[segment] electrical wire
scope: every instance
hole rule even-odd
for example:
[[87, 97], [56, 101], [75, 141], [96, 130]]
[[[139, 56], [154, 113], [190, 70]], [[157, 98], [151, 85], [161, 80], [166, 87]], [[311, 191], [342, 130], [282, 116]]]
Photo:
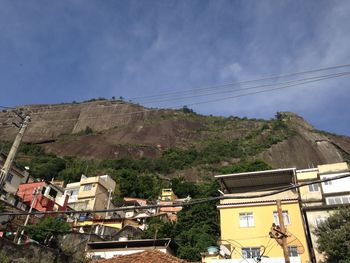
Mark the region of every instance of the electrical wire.
[[[211, 90], [216, 90], [221, 88], [225, 88], [239, 85], [243, 85], [247, 84], [270, 80], [274, 80], [289, 77], [314, 73], [325, 71], [333, 70], [350, 67], [350, 64], [341, 64], [343, 65], [338, 65], [321, 68], [315, 69], [296, 72], [291, 73], [279, 74], [269, 76], [255, 79], [236, 82], [220, 85], [218, 85], [202, 88], [193, 89], [184, 91], [183, 90], [161, 93], [154, 95], [141, 96], [135, 97], [127, 98], [124, 100], [130, 100], [150, 98], [158, 98], [167, 95], [186, 94], [192, 92], [204, 91]], [[68, 103], [61, 103], [63, 104], [53, 105], [48, 106], [44, 104], [45, 108], [41, 107], [41, 105], [35, 105], [35, 108], [32, 107], [32, 111], [37, 109], [41, 110], [46, 109], [52, 109], [57, 107], [68, 106], [74, 106]], [[11, 109], [15, 109], [19, 107], [0, 106], [0, 108]], [[118, 102], [120, 100], [114, 100]], [[120, 104], [125, 103], [124, 101]], [[25, 106], [19, 106], [22, 107], [27, 107]], [[95, 100], [98, 101], [100, 100]]]
[[[192, 98], [196, 98], [206, 96], [221, 94], [226, 93], [232, 93], [234, 92], [247, 90], [258, 89], [265, 87], [275, 86], [287, 84], [294, 84], [292, 83], [298, 84], [298, 82], [300, 82], [308, 80], [322, 80], [326, 78], [336, 77], [340, 77], [346, 75], [350, 73], [349, 71], [345, 72], [342, 72], [325, 75], [317, 76], [306, 78], [288, 81], [284, 82], [268, 84], [260, 85], [256, 86], [237, 89], [225, 91], [215, 92], [204, 94], [190, 96], [174, 97], [169, 98], [160, 100], [156, 100], [143, 102], [143, 104], [157, 103], [171, 101], [182, 99]], [[112, 105], [102, 106], [98, 109], [105, 109], [110, 107], [114, 107], [117, 105], [121, 105], [124, 103], [116, 103]], [[71, 110], [64, 110], [60, 111], [50, 111], [46, 113], [52, 113], [66, 111], [73, 111]], [[33, 115], [45, 114], [46, 112], [42, 113], [38, 112], [40, 113], [34, 113]], [[175, 106], [176, 109], [179, 106]]]
[[313, 184], [326, 182], [345, 178], [350, 177], [350, 171], [341, 175], [331, 178], [327, 178], [316, 180], [311, 181], [304, 183], [292, 185], [280, 190], [273, 191], [263, 194], [250, 195], [242, 196], [231, 196], [229, 195], [199, 199], [195, 199], [191, 201], [182, 203], [170, 204], [158, 205], [160, 204], [140, 206], [135, 206], [121, 207], [109, 209], [91, 210], [83, 210], [61, 211], [36, 211], [30, 213], [26, 211], [16, 212], [1, 212], [0, 215], [25, 215], [56, 214], [79, 214], [83, 213], [87, 214], [102, 213], [108, 212], [127, 211], [138, 209], [147, 209], [169, 207], [186, 207], [199, 204], [216, 201], [227, 199], [251, 199], [265, 197], [275, 195], [284, 192], [296, 189]]
[[[344, 65], [339, 65], [322, 68], [298, 72], [275, 75], [259, 78], [251, 80], [248, 80], [220, 85], [212, 86], [204, 88], [200, 88], [189, 90], [193, 91], [197, 92], [197, 91], [217, 89], [223, 87], [253, 83], [261, 81], [271, 80], [288, 77], [292, 77], [294, 76], [307, 74], [336, 69], [350, 67], [350, 64], [342, 64]], [[159, 93], [156, 95], [152, 95], [135, 97], [127, 98], [130, 100], [142, 99], [147, 98], [152, 98], [166, 95], [183, 94], [190, 91], [186, 91], [180, 90], [179, 91], [175, 91], [163, 93]]]
[[[327, 76], [316, 79], [306, 81], [274, 88], [251, 92], [222, 98], [204, 101], [187, 104], [187, 106], [191, 106], [216, 102], [238, 98], [262, 93], [275, 91], [306, 84], [317, 82], [338, 77], [341, 77], [350, 75], [350, 71], [337, 74], [336, 76]], [[184, 105], [179, 105], [164, 109], [145, 109], [138, 111], [120, 114], [121, 113], [116, 113], [104, 114], [101, 118], [101, 116], [96, 117], [96, 116], [77, 118], [54, 120], [37, 120], [33, 119], [32, 122], [38, 123], [49, 122], [76, 121], [88, 119], [100, 119], [104, 116], [109, 116], [122, 117], [137, 114], [170, 109], [177, 109], [182, 107]]]
[[283, 82], [260, 85], [249, 87], [233, 89], [230, 88], [230, 90], [217, 91], [209, 93], [198, 94], [194, 95], [184, 96], [177, 97], [163, 98], [164, 99], [145, 101], [141, 104], [159, 103], [184, 99], [196, 98], [206, 96], [210, 96], [214, 95], [231, 93], [240, 91], [251, 90], [267, 87], [275, 86], [285, 84], [291, 84], [296, 83], [307, 80], [317, 79], [325, 77], [333, 77], [341, 76], [345, 73], [349, 73], [349, 71], [345, 72], [343, 72], [330, 74], [321, 76], [317, 76], [306, 78], [288, 81]]
[[273, 248], [277, 245], [277, 243], [273, 243], [273, 244], [269, 250], [265, 255], [266, 256], [270, 253]]
[[[236, 249], [237, 247], [241, 249], [243, 247], [240, 243], [233, 239], [226, 239], [228, 240], [224, 239], [226, 240], [219, 240], [221, 241], [225, 241], [229, 243], [235, 247], [235, 249], [233, 251], [237, 252], [241, 257], [242, 259], [240, 262], [246, 261], [248, 263], [250, 262], [244, 257], [243, 256], [241, 252], [237, 249]], [[234, 243], [238, 244], [238, 246], [232, 243], [232, 242], [236, 242]]]

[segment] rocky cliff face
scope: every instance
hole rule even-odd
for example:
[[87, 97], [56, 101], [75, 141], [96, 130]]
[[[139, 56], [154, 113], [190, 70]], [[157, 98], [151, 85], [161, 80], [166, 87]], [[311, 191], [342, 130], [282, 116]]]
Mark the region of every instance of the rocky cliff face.
[[[249, 120], [232, 117], [227, 118], [187, 114], [179, 110], [161, 110], [147, 109], [139, 105], [120, 101], [102, 100], [82, 103], [51, 105], [32, 105], [18, 107], [31, 112], [32, 119], [24, 138], [25, 142], [37, 143], [41, 144], [49, 151], [61, 156], [70, 155], [75, 155], [90, 159], [116, 158], [126, 155], [132, 155], [138, 157], [146, 156], [151, 157], [159, 155], [163, 150], [174, 147], [185, 148], [196, 147], [204, 141], [219, 139], [230, 140], [243, 138], [252, 131], [262, 127], [267, 122], [263, 120]], [[307, 168], [315, 165], [343, 161], [344, 157], [350, 152], [350, 137], [333, 135], [317, 131], [300, 117], [292, 113], [283, 113], [278, 117], [294, 130], [294, 135], [264, 151], [256, 156], [266, 161], [276, 167], [291, 167]], [[0, 127], [0, 140], [13, 140], [17, 131], [14, 127]], [[0, 123], [9, 122], [13, 120], [12, 114], [8, 111], [0, 113]]]

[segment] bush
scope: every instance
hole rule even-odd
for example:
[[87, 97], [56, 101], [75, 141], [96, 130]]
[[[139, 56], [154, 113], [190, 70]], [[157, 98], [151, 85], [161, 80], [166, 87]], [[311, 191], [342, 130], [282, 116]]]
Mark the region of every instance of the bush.
[[260, 171], [272, 169], [272, 167], [268, 164], [261, 160], [255, 160], [253, 161], [243, 161], [238, 163], [234, 165], [226, 166], [222, 167], [219, 171], [223, 174], [237, 173], [246, 172]]
[[87, 135], [94, 133], [93, 132], [92, 128], [91, 128], [88, 126], [87, 125], [84, 131], [84, 134]]
[[62, 220], [57, 218], [49, 217], [47, 218], [41, 219], [38, 223], [34, 225], [30, 225], [25, 228], [25, 232], [30, 236], [30, 238], [44, 245], [48, 245], [51, 247], [56, 248], [58, 244], [57, 245], [58, 238], [57, 240], [57, 235], [62, 234], [64, 234], [70, 231], [70, 225], [62, 219]]
[[182, 111], [183, 113], [188, 114], [193, 114], [196, 112], [192, 111], [194, 110], [189, 108], [186, 106], [187, 105], [183, 106]]

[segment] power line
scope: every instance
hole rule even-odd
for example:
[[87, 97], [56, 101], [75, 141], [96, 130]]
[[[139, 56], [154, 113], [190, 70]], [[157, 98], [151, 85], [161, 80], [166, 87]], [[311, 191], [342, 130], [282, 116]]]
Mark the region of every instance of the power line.
[[227, 199], [252, 199], [265, 197], [275, 195], [284, 192], [292, 190], [313, 184], [326, 182], [345, 178], [350, 177], [350, 171], [340, 175], [332, 178], [327, 178], [316, 180], [310, 181], [305, 183], [295, 184], [284, 188], [279, 190], [268, 192], [269, 193], [241, 196], [233, 196], [227, 195], [223, 196], [213, 197], [198, 199], [193, 199], [192, 201], [173, 204], [160, 205], [158, 204], [154, 205], [138, 206], [134, 206], [120, 207], [111, 209], [89, 210], [83, 210], [61, 211], [38, 211], [30, 213], [25, 211], [21, 212], [2, 212], [1, 215], [25, 215], [32, 214], [30, 215], [51, 214], [79, 214], [84, 213], [89, 214], [110, 212], [125, 211], [145, 209], [159, 208], [168, 207], [185, 207], [193, 205], [205, 203]]
[[[324, 80], [336, 78], [350, 75], [350, 72], [344, 72], [333, 75], [320, 77], [316, 79], [309, 80], [297, 83], [269, 89], [246, 93], [222, 98], [192, 103], [186, 105], [188, 106], [192, 106], [196, 105], [209, 103], [222, 101], [237, 98], [258, 94], [262, 93], [269, 92], [286, 89], [292, 87], [298, 86], [306, 84], [318, 82]], [[171, 109], [178, 109], [184, 105], [178, 105], [165, 109], [145, 109], [138, 111], [120, 114], [121, 113], [113, 113], [103, 115], [105, 116], [109, 116], [122, 117], [137, 114], [156, 111], [165, 111]], [[76, 118], [56, 120], [34, 120], [32, 121], [38, 123], [45, 122], [54, 122], [71, 121], [75, 121], [84, 119], [101, 119], [101, 117], [92, 116], [94, 117], [86, 117], [78, 119]]]
[[187, 106], [190, 106], [202, 104], [216, 102], [236, 98], [248, 96], [262, 93], [274, 91], [285, 89], [296, 86], [312, 83], [317, 82], [322, 80], [331, 79], [337, 77], [345, 76], [350, 74], [349, 72], [348, 72], [341, 75], [330, 77], [321, 78], [316, 80], [312, 80], [298, 83], [275, 88], [262, 90], [263, 91], [259, 91], [247, 93], [235, 96], [228, 97], [206, 101], [195, 103], [187, 104]]
[[[221, 85], [212, 86], [204, 88], [199, 88], [191, 90], [192, 91], [198, 91], [216, 89], [223, 87], [231, 86], [234, 85], [238, 85], [257, 82], [260, 81], [272, 80], [282, 78], [289, 77], [306, 74], [314, 73], [328, 70], [332, 70], [342, 68], [350, 67], [350, 64], [342, 64], [344, 65], [339, 65], [322, 68], [310, 70], [291, 73], [282, 74], [278, 75], [274, 75], [256, 79], [237, 82]], [[133, 100], [147, 98], [152, 98], [166, 95], [183, 94], [190, 91], [184, 91], [178, 90], [180, 91], [176, 91], [164, 93], [159, 93], [156, 95], [141, 96], [137, 97], [129, 98], [127, 99]]]
[[[198, 94], [190, 96], [183, 96], [183, 92], [181, 97], [174, 97], [166, 98], [155, 100], [151, 100], [143, 102], [141, 103], [144, 104], [158, 103], [162, 102], [173, 101], [184, 99], [215, 95], [235, 92], [247, 90], [257, 89], [265, 87], [274, 86], [285, 84], [291, 84], [295, 82], [299, 82], [307, 80], [316, 80], [320, 78], [329, 77], [338, 77], [342, 76], [347, 73], [349, 73], [349, 71], [346, 72], [332, 73], [333, 74], [315, 76], [311, 77], [293, 80], [277, 83], [273, 83], [243, 88], [220, 91], [211, 92], [211, 93]], [[67, 110], [50, 111], [44, 112], [40, 112], [32, 113], [32, 115], [42, 115], [46, 113], [50, 114], [53, 113], [67, 111], [81, 111], [78, 109], [69, 109]], [[125, 104], [125, 102], [121, 102], [119, 103], [115, 103], [112, 105], [104, 105], [99, 107], [98, 109], [102, 109], [101, 110], [112, 107], [116, 108], [116, 106], [120, 105]], [[229, 85], [225, 85], [226, 89], [230, 87], [234, 84], [227, 84]], [[60, 107], [62, 105], [56, 105]]]
[[271, 251], [277, 244], [278, 243], [273, 243], [273, 244], [269, 250], [270, 251], [266, 252], [266, 255], [265, 253], [266, 257]]
[[187, 96], [175, 97], [166, 98], [157, 100], [141, 102], [143, 103], [141, 104], [159, 103], [163, 102], [174, 101], [184, 99], [196, 98], [206, 96], [207, 96], [230, 93], [241, 91], [257, 89], [265, 87], [269, 87], [274, 86], [285, 84], [290, 84], [299, 82], [307, 80], [317, 79], [325, 77], [330, 77], [334, 76], [335, 77], [339, 76], [343, 76], [344, 73], [349, 73], [349, 72], [350, 71], [344, 72], [329, 74], [330, 75], [317, 76], [306, 78], [293, 80], [284, 82], [267, 84], [254, 86], [250, 87], [234, 89], [219, 91], [208, 93], [199, 94]]
[[[328, 67], [310, 70], [284, 74], [274, 75], [267, 77], [244, 81], [215, 86], [204, 88], [194, 89], [187, 91], [183, 91], [163, 93], [157, 94], [158, 95], [143, 96], [132, 98], [131, 99], [153, 98], [157, 98], [162, 97], [166, 95], [175, 95], [180, 93], [182, 95], [187, 94], [192, 92], [205, 91], [216, 89], [214, 90], [225, 88], [229, 88], [233, 86], [242, 85], [262, 81], [271, 80], [289, 77], [308, 74], [313, 73], [342, 68], [350, 67], [350, 64], [345, 64], [343, 65], [339, 65]], [[102, 108], [113, 107], [122, 104], [126, 102], [119, 102], [112, 105], [106, 106], [105, 104]], [[50, 109], [63, 106], [67, 104], [63, 104], [59, 105], [51, 105], [44, 109]], [[14, 107], [0, 106], [0, 108], [17, 109]], [[44, 107], [36, 107], [31, 110], [42, 110]], [[150, 101], [145, 104], [156, 102], [158, 101]], [[43, 114], [41, 113], [33, 113], [34, 115], [39, 114]], [[57, 111], [55, 112], [60, 112], [65, 110]], [[66, 111], [73, 111], [71, 109]], [[251, 87], [246, 89], [252, 89]], [[243, 88], [238, 90], [244, 90]], [[172, 97], [171, 100], [175, 100]], [[317, 76], [312, 78], [317, 78]], [[297, 79], [293, 81], [298, 81]], [[200, 96], [205, 96], [204, 94]], [[54, 111], [49, 111], [50, 113]], [[68, 104], [71, 106], [73, 105]], [[335, 74], [337, 73], [332, 73]], [[268, 84], [271, 85], [273, 84]]]

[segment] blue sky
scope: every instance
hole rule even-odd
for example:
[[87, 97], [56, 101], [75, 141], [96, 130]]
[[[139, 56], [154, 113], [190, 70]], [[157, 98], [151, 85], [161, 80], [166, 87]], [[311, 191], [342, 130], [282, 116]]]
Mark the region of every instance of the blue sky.
[[[98, 0], [44, 1], [0, 0], [0, 105], [13, 105], [79, 101], [100, 97], [108, 98], [121, 96], [128, 98], [151, 95], [167, 92], [219, 85], [273, 75], [350, 63], [350, 1], [248, 1], [193, 0], [189, 1], [132, 1]], [[344, 77], [275, 92], [191, 106], [196, 112], [223, 116], [234, 115], [261, 118], [272, 118], [277, 111], [292, 111], [298, 113], [318, 128], [350, 136], [350, 118], [348, 103], [350, 98], [349, 77]], [[154, 103], [144, 105], [155, 107], [171, 107], [177, 105], [190, 105], [195, 102], [209, 100], [214, 97], [203, 97], [164, 103]]]

